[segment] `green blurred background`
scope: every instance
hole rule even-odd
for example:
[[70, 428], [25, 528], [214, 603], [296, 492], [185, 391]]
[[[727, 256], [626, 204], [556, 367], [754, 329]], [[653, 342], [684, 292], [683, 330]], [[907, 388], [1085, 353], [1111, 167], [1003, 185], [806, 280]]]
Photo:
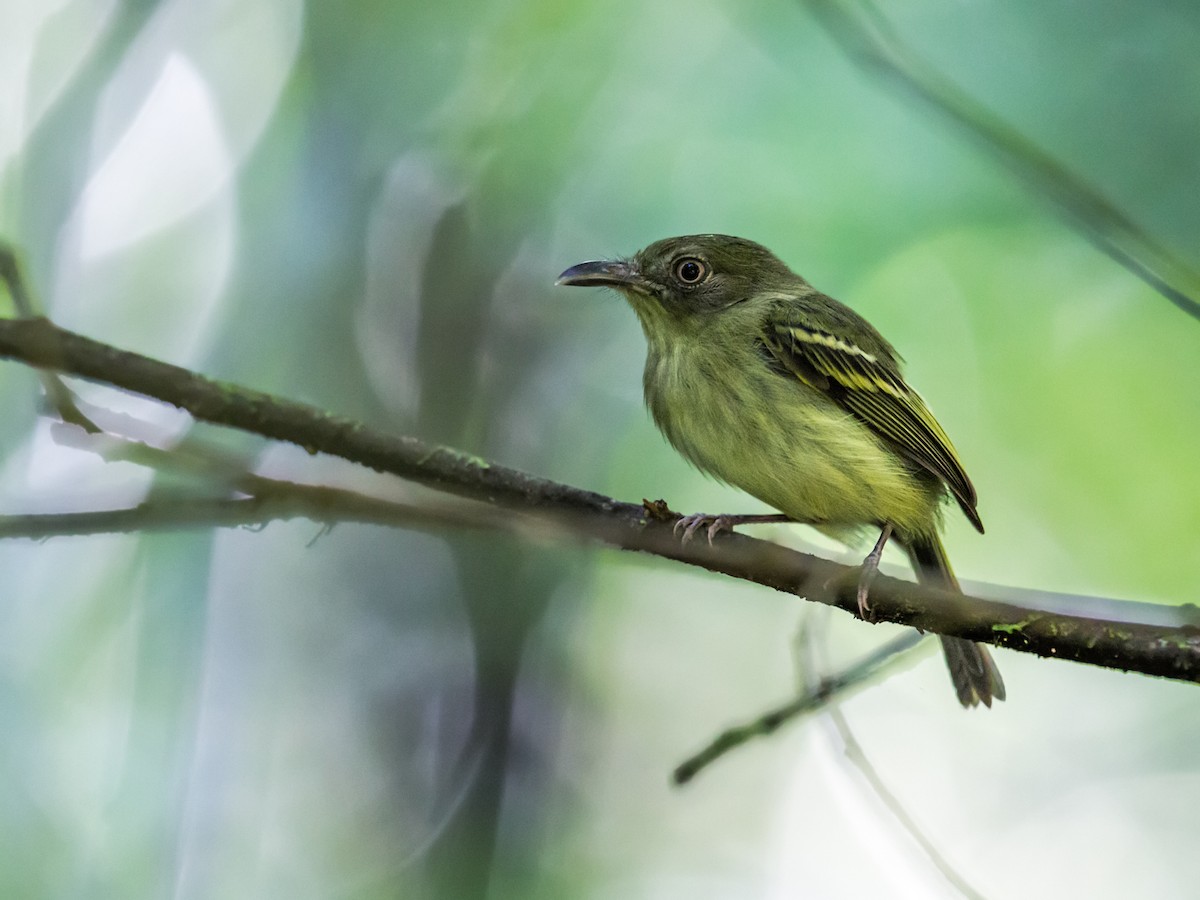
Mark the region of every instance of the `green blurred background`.
[[[22, 248], [30, 278], [54, 320], [105, 341], [621, 498], [666, 497], [677, 510], [752, 511], [757, 505], [689, 469], [655, 432], [640, 404], [641, 337], [635, 318], [614, 295], [554, 290], [561, 269], [679, 233], [718, 231], [753, 237], [873, 321], [909, 360], [909, 373], [952, 436], [979, 490], [986, 538], [952, 514], [946, 543], [963, 580], [1168, 603], [1195, 601], [1200, 567], [1200, 326], [1101, 254], [963, 134], [852, 63], [802, 3], [518, 0], [480, 4], [274, 0], [5, 0], [0, 7], [0, 234]], [[797, 686], [796, 629], [818, 629], [829, 668], [850, 661], [893, 633], [744, 584], [647, 558], [504, 537], [444, 535], [302, 521], [263, 529], [0, 543], [0, 897], [226, 898], [958, 896], [845, 756], [839, 734], [820, 716], [730, 756], [683, 791], [668, 787], [669, 770], [722, 728], [789, 698]], [[847, 701], [843, 712], [877, 771], [950, 865], [987, 897], [1193, 896], [1200, 721], [1193, 687], [999, 651], [1011, 700], [990, 712], [963, 713], [932, 648], [903, 671]], [[1101, 189], [1152, 235], [1200, 267], [1200, 11], [1189, 4], [918, 2], [888, 15], [898, 32], [931, 64]], [[61, 446], [38, 410], [36, 377], [13, 363], [0, 365], [0, 503], [4, 512], [100, 509], [135, 503], [151, 492], [206, 489]], [[199, 428], [157, 405], [80, 383], [83, 399], [142, 419], [160, 442], [197, 435], [277, 475], [408, 497], [406, 486], [296, 451]], [[760, 534], [797, 545], [811, 536], [778, 527]]]

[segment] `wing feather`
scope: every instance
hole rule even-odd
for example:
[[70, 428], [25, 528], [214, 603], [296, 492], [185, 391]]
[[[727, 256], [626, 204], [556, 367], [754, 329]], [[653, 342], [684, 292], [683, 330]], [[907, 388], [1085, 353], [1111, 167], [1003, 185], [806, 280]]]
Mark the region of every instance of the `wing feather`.
[[944, 481], [976, 529], [984, 531], [976, 509], [977, 495], [947, 435], [918, 394], [903, 381], [895, 354], [881, 337], [868, 350], [788, 314], [770, 321], [762, 342], [782, 367], [806, 383], [822, 391], [894, 445], [908, 459]]

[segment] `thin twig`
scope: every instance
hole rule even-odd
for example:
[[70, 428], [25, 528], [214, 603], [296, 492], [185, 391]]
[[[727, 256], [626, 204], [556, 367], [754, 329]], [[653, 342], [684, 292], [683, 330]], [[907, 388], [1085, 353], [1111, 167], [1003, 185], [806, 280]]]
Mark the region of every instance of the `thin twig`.
[[273, 522], [302, 518], [321, 523], [355, 522], [434, 532], [472, 528], [538, 533], [537, 523], [520, 516], [504, 515], [489, 507], [472, 504], [425, 505], [387, 501], [340, 489], [261, 479], [272, 484], [274, 489], [252, 497], [198, 497], [191, 494], [161, 497], [129, 507], [82, 512], [43, 514], [21, 514], [0, 516], [0, 539], [42, 540], [53, 537], [237, 527], [260, 527]]
[[874, 792], [947, 881], [965, 897], [975, 900], [984, 900], [984, 896], [967, 881], [944, 856], [938, 847], [924, 832], [899, 799], [889, 788], [870, 761], [850, 728], [844, 715], [837, 706], [830, 706], [827, 712], [842, 741], [846, 757], [862, 774]]
[[901, 661], [901, 657], [922, 642], [924, 636], [915, 631], [909, 631], [884, 644], [862, 660], [835, 675], [819, 679], [814, 687], [793, 700], [742, 725], [733, 727], [723, 732], [706, 747], [686, 760], [675, 769], [672, 780], [677, 785], [686, 784], [703, 770], [729, 752], [754, 739], [771, 735], [785, 724], [808, 714], [819, 711], [832, 701], [843, 699], [865, 686], [876, 681], [889, 669]]
[[[39, 314], [32, 292], [29, 288], [15, 249], [0, 241], [0, 280], [6, 285], [17, 315], [23, 318], [31, 318]], [[91, 433], [98, 433], [102, 431], [81, 411], [74, 395], [56, 374], [42, 370], [38, 374], [44, 388], [47, 403], [56, 410], [63, 421], [78, 426]]]
[[[842, 710], [841, 697], [833, 699], [823, 710], [838, 733], [847, 759], [863, 775], [872, 791], [897, 820], [900, 825], [919, 846], [942, 875], [953, 887], [970, 900], [984, 900], [983, 896], [957, 870], [943, 854], [936, 844], [926, 835], [901, 801], [891, 790], [876, 769], [858, 741]], [[814, 679], [817, 673], [827, 666], [825, 645], [812, 630], [805, 635], [806, 650], [800, 662], [806, 681]]]
[[807, 0], [807, 6], [849, 57], [937, 111], [962, 128], [1015, 174], [1032, 192], [1054, 204], [1093, 245], [1189, 315], [1200, 320], [1200, 273], [1145, 231], [1094, 186], [931, 67], [904, 43], [894, 28], [869, 0]]

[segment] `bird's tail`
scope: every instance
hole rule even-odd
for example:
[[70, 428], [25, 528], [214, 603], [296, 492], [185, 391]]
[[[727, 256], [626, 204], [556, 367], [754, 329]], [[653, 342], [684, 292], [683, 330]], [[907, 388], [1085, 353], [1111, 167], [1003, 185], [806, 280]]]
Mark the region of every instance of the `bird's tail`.
[[[980, 703], [990, 707], [993, 700], [1003, 701], [1006, 697], [1004, 682], [986, 646], [961, 638], [940, 636], [949, 671], [959, 699], [964, 707], [973, 707]], [[961, 591], [950, 565], [944, 547], [936, 535], [929, 539], [921, 539], [905, 546], [919, 582], [945, 589]]]

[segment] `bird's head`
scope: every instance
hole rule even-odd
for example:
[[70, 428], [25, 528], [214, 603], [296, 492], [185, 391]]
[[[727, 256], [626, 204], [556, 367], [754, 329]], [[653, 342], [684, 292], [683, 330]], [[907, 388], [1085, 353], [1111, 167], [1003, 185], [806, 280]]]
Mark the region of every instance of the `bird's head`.
[[559, 276], [556, 284], [574, 286], [605, 286], [617, 289], [625, 296], [638, 314], [649, 336], [690, 323], [696, 324], [736, 305], [778, 292], [805, 286], [804, 282], [766, 248], [749, 240], [726, 235], [706, 234], [669, 238], [655, 242], [628, 259], [592, 261], [572, 266]]

